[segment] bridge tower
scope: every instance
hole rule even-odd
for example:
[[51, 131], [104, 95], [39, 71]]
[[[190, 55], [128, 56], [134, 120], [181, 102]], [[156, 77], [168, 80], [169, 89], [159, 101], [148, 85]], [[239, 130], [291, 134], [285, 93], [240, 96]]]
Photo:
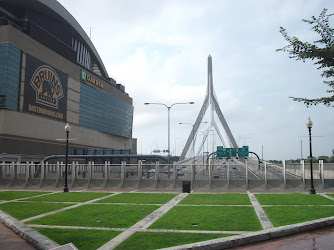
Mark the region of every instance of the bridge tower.
[[[204, 143], [208, 140], [209, 149], [208, 149], [210, 153], [216, 151], [215, 148], [214, 134], [209, 132], [213, 130], [216, 132], [222, 143], [224, 147], [238, 148], [237, 144], [222, 113], [217, 100], [214, 90], [213, 86], [212, 63], [212, 58], [210, 54], [208, 57], [208, 70], [207, 89], [205, 99], [200, 111], [195, 122], [192, 130], [190, 133], [187, 141], [180, 157], [180, 161], [184, 159], [189, 150], [191, 145], [195, 142], [192, 135], [196, 135], [201, 123], [203, 118], [208, 110], [210, 119], [209, 124], [209, 128], [205, 132], [201, 143], [198, 152], [201, 152], [201, 150], [204, 146]], [[228, 141], [227, 145], [220, 130], [215, 120], [215, 112], [222, 126]]]

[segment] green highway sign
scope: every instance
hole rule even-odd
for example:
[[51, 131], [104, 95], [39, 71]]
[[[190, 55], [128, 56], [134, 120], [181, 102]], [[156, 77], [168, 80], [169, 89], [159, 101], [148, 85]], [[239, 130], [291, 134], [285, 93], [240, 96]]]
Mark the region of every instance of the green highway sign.
[[243, 146], [243, 148], [225, 148], [221, 146], [218, 146], [217, 149], [217, 157], [248, 157], [249, 152], [248, 147], [249, 146]]

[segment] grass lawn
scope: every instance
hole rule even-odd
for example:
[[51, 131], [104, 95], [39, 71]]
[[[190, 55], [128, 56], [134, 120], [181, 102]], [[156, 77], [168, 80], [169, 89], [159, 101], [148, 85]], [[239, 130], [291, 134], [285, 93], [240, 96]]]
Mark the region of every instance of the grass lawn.
[[330, 196], [334, 198], [334, 194], [328, 194], [326, 195]]
[[190, 194], [182, 200], [179, 204], [189, 204], [208, 205], [251, 205], [250, 199], [249, 198], [247, 194], [227, 193], [223, 194]]
[[118, 250], [125, 249], [123, 250], [132, 249], [140, 250], [153, 249], [157, 249], [169, 247], [208, 240], [225, 237], [232, 235], [214, 234], [200, 234], [180, 233], [176, 233], [144, 232], [137, 232], [114, 249]]
[[122, 232], [117, 231], [101, 230], [94, 230], [72, 229], [60, 229], [38, 228], [33, 228], [37, 231], [56, 242], [61, 245], [64, 245], [69, 243], [73, 243], [78, 249], [83, 250], [87, 250], [96, 249], [103, 245]]
[[98, 227], [121, 228], [126, 228], [131, 226], [151, 213], [159, 207], [154, 205], [126, 205], [92, 204], [88, 204], [90, 205], [85, 205], [55, 214], [47, 216], [43, 218], [37, 219], [29, 222], [29, 224], [55, 225], [70, 226]]
[[81, 192], [70, 192], [66, 193], [64, 192], [60, 192], [62, 193], [57, 193], [48, 195], [46, 196], [36, 197], [29, 199], [26, 200], [31, 201], [38, 201], [57, 202], [84, 202], [98, 198], [112, 194], [113, 193], [109, 193]]
[[177, 194], [167, 193], [123, 193], [118, 195], [117, 195], [95, 202], [98, 203], [129, 203], [148, 204], [162, 204], [166, 203], [177, 196]]
[[255, 194], [255, 196], [261, 205], [334, 205], [334, 201], [331, 200], [319, 195], [315, 195], [296, 193], [292, 193], [294, 194]]
[[50, 193], [48, 192], [44, 192], [26, 191], [3, 191], [1, 192], [0, 193], [0, 200], [13, 200], [23, 198], [40, 195], [43, 194]]
[[276, 206], [272, 207], [262, 207], [272, 223], [276, 227], [286, 225], [294, 224], [304, 222], [318, 219], [328, 217], [334, 216], [334, 207], [316, 206]]
[[0, 204], [0, 209], [6, 213], [19, 220], [21, 220], [35, 216], [41, 214], [60, 209], [66, 207], [70, 206], [73, 204], [52, 203], [43, 203], [43, 204], [36, 202], [10, 202], [8, 203]]
[[188, 230], [208, 230], [231, 231], [255, 231], [263, 229], [257, 217], [253, 207], [224, 207], [202, 206], [176, 206], [169, 211], [168, 213], [164, 215], [148, 228], [153, 229], [165, 229]]

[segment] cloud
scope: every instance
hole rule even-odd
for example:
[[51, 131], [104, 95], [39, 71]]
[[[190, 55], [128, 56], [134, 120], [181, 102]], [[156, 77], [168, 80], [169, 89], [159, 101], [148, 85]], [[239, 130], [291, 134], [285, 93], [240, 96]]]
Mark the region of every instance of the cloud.
[[288, 96], [308, 96], [317, 97], [325, 94], [326, 89], [319, 72], [312, 62], [303, 63], [289, 58], [287, 53], [275, 51], [287, 44], [279, 32], [281, 25], [291, 34], [307, 40], [314, 40], [314, 33], [301, 19], [319, 15], [324, 7], [328, 8], [330, 13], [334, 12], [334, 1], [274, 0], [237, 1], [227, 0], [183, 0], [144, 0], [140, 1], [126, 0], [100, 0], [93, 4], [87, 0], [75, 0], [71, 1], [59, 0], [88, 32], [92, 26], [92, 40], [110, 75], [126, 86], [126, 91], [133, 99], [135, 113], [134, 118], [133, 135], [138, 138], [143, 153], [150, 153], [152, 148], [167, 147], [167, 108], [162, 106], [145, 106], [144, 102], [160, 102], [169, 105], [178, 102], [195, 101], [194, 105], [177, 105], [171, 109], [171, 145], [178, 144], [179, 151], [189, 135], [191, 127], [177, 125], [180, 121], [194, 123], [205, 97], [207, 80], [207, 58], [210, 53], [213, 57], [213, 80], [215, 90], [220, 107], [235, 138], [242, 137], [252, 137], [246, 140], [252, 150], [261, 154], [263, 144], [266, 159], [287, 159], [300, 157], [300, 142], [297, 136], [306, 134], [305, 123], [308, 116], [314, 117], [314, 130], [326, 134], [326, 138], [314, 147], [315, 154], [327, 155], [331, 154], [334, 132], [330, 125], [334, 122], [334, 109], [317, 106], [308, 109], [301, 103], [293, 102]]

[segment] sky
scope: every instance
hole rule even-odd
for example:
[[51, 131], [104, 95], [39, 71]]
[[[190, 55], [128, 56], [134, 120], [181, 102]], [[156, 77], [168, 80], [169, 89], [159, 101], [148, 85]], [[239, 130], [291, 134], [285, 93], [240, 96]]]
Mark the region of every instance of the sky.
[[[102, 60], [110, 76], [125, 86], [125, 90], [133, 100], [134, 111], [133, 130], [133, 137], [138, 139], [138, 154], [148, 154], [157, 149], [163, 150], [168, 148], [168, 116], [167, 107], [160, 105], [143, 105], [147, 102], [162, 103], [170, 107], [173, 103], [194, 102], [194, 105], [174, 105], [170, 110], [170, 149], [172, 154], [180, 154], [193, 127], [187, 123], [194, 124], [204, 101], [207, 87], [207, 61], [210, 53], [213, 63], [213, 84], [220, 108], [239, 147], [247, 145], [250, 150], [267, 160], [285, 160], [309, 157], [309, 141], [306, 123], [309, 116], [313, 122], [312, 135], [312, 154], [317, 157], [323, 155], [331, 156], [334, 148], [334, 109], [321, 105], [307, 107], [302, 103], [293, 101], [289, 96], [314, 98], [327, 96], [327, 87], [322, 81], [321, 73], [311, 61], [304, 62], [291, 59], [287, 53], [275, 51], [288, 44], [279, 32], [281, 26], [285, 28], [290, 36], [296, 36], [302, 40], [312, 42], [319, 39], [308, 24], [300, 20], [319, 15], [324, 8], [328, 8], [328, 13], [334, 13], [334, 1], [328, 0], [143, 0], [58, 0], [74, 17], [90, 37]], [[207, 124], [201, 124], [197, 138], [196, 148], [203, 137], [203, 132], [209, 129]], [[214, 136], [216, 146], [222, 146], [216, 131], [210, 131]], [[331, 27], [334, 27], [334, 17], [330, 17]], [[202, 120], [210, 122], [207, 114]], [[220, 123], [216, 116], [215, 121]]]

